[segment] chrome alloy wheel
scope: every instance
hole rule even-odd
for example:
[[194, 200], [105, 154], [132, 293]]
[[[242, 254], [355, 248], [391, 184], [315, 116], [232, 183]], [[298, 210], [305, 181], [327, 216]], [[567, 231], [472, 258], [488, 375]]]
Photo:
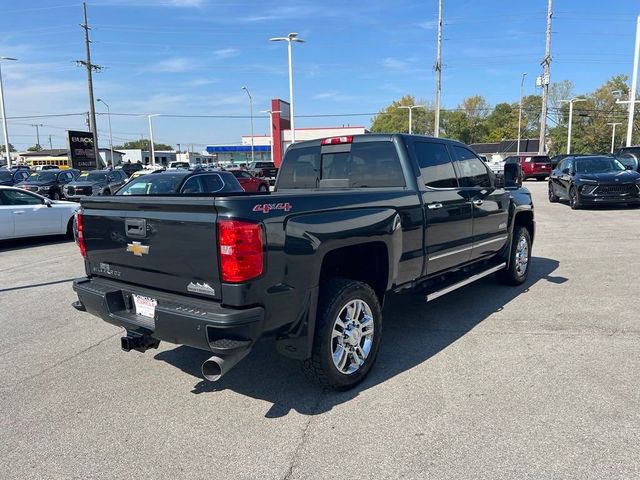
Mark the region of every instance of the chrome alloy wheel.
[[525, 275], [527, 271], [529, 258], [529, 248], [527, 240], [524, 236], [521, 236], [516, 247], [515, 258], [516, 265], [515, 268], [517, 275], [521, 277]]
[[371, 308], [365, 301], [358, 299], [353, 299], [343, 307], [334, 322], [331, 343], [333, 364], [340, 372], [348, 375], [357, 371], [365, 362], [371, 351], [374, 333], [374, 323]]

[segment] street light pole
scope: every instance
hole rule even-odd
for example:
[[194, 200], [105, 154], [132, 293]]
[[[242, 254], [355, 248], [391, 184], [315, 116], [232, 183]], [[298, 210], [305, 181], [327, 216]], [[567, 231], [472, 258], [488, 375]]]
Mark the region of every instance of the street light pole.
[[98, 98], [97, 101], [102, 103], [106, 106], [107, 110], [108, 117], [108, 121], [110, 141], [110, 149], [111, 163], [112, 169], [115, 169], [114, 154], [113, 148], [112, 133], [111, 121], [110, 114], [110, 108], [108, 104], [103, 100], [100, 98]]
[[613, 126], [612, 131], [611, 148], [611, 152], [612, 154], [614, 150], [615, 140], [616, 127], [617, 125], [621, 125], [621, 123], [609, 123], [606, 125]]
[[251, 160], [252, 164], [255, 161], [254, 156], [254, 134], [253, 111], [253, 104], [252, 97], [247, 87], [243, 86], [242, 88], [247, 94], [249, 98], [250, 110], [251, 135]]
[[39, 128], [40, 127], [44, 125], [42, 124], [32, 124], [30, 125], [36, 128], [36, 149], [37, 147], [40, 151], [42, 149], [40, 145]]
[[155, 168], [155, 150], [153, 133], [153, 129], [152, 118], [160, 115], [158, 114], [148, 114], [147, 116], [148, 118], [150, 138], [150, 158], [151, 166]]
[[0, 106], [2, 111], [3, 125], [4, 140], [6, 152], [7, 168], [11, 168], [11, 157], [10, 153], [7, 123], [4, 98], [4, 93], [2, 80], [1, 65], [2, 61], [6, 60], [11, 61], [17, 61], [17, 59], [12, 57], [0, 57]]
[[631, 146], [632, 142], [633, 128], [637, 86], [638, 66], [640, 51], [640, 15], [637, 16], [636, 35], [633, 67], [631, 91], [630, 92], [628, 121], [627, 130], [626, 145], [627, 147]]
[[405, 105], [397, 107], [400, 109], [408, 109], [409, 113], [409, 134], [412, 134], [412, 110], [415, 108], [426, 108], [426, 106], [424, 105], [413, 105], [403, 106]]
[[571, 145], [572, 124], [573, 108], [573, 102], [587, 101], [583, 98], [576, 98], [578, 97], [567, 100], [560, 100], [560, 102], [568, 102], [570, 106], [569, 109], [568, 134], [567, 145], [567, 149], [566, 153], [570, 155]]
[[281, 111], [278, 111], [266, 110], [264, 111], [260, 111], [260, 113], [268, 113], [269, 115], [270, 136], [271, 158], [272, 162], [273, 160], [273, 142], [274, 144], [273, 135], [273, 114], [276, 113], [281, 113]]
[[523, 87], [525, 79], [527, 74], [525, 71], [522, 75], [520, 89], [519, 105], [518, 128], [517, 151], [517, 155], [520, 156], [521, 146], [521, 129], [522, 109]]
[[298, 34], [292, 32], [286, 37], [275, 37], [270, 39], [270, 41], [284, 41], [288, 42], [288, 59], [289, 81], [290, 105], [291, 140], [291, 144], [295, 143], [295, 122], [294, 107], [293, 84], [292, 50], [292, 42], [304, 43], [305, 41], [297, 37]]

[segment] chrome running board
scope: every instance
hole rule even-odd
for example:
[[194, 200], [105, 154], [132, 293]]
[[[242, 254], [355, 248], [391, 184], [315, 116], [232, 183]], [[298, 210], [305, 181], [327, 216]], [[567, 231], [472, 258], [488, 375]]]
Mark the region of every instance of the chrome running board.
[[467, 285], [496, 272], [506, 267], [506, 261], [489, 269], [478, 273], [457, 283], [451, 285], [442, 289], [429, 294], [425, 297], [427, 302], [434, 300], [440, 297], [457, 289]]

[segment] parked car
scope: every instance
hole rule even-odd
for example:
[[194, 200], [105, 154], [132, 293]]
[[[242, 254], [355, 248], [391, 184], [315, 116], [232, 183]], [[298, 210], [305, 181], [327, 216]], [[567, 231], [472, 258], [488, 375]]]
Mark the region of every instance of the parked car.
[[77, 203], [62, 201], [53, 201], [37, 194], [13, 187], [0, 186], [0, 239], [4, 240], [25, 237], [48, 235], [65, 234], [69, 236], [73, 236], [73, 226], [74, 214], [80, 208]]
[[192, 168], [189, 162], [181, 161], [173, 161], [175, 162], [170, 162], [169, 167], [169, 168], [176, 169], [188, 169]]
[[266, 180], [258, 178], [253, 175], [247, 171], [239, 169], [232, 169], [227, 170], [234, 175], [244, 190], [248, 192], [269, 192], [269, 182]]
[[5, 186], [13, 186], [20, 183], [28, 178], [31, 172], [28, 168], [19, 168], [13, 169], [6, 170], [8, 169], [0, 169], [0, 185]]
[[248, 167], [248, 171], [254, 176], [259, 178], [263, 178], [267, 180], [272, 184], [274, 184], [278, 173], [278, 169], [273, 162], [269, 161], [255, 161], [257, 162], [250, 163]]
[[614, 156], [626, 167], [632, 170], [640, 172], [640, 146], [632, 146], [628, 147], [622, 147], [614, 152]]
[[141, 162], [136, 162], [134, 163], [129, 162], [122, 164], [122, 170], [130, 177], [134, 172], [138, 172], [144, 168]]
[[56, 165], [38, 165], [34, 167], [34, 170], [39, 171], [53, 170], [57, 170], [61, 168]]
[[594, 155], [592, 154], [559, 154], [550, 158], [551, 167], [551, 171], [552, 170], [556, 169], [559, 162], [565, 158], [570, 157], [587, 156]]
[[521, 155], [519, 156], [510, 156], [505, 159], [505, 164], [515, 162], [519, 162], [522, 168], [523, 180], [534, 178], [539, 181], [544, 181], [550, 174], [551, 170], [551, 163], [549, 157], [546, 155], [536, 155], [532, 156], [528, 155]]
[[64, 186], [74, 180], [81, 172], [73, 169], [61, 170], [52, 170], [36, 171], [31, 173], [27, 179], [15, 186], [29, 191], [38, 193], [43, 196], [56, 200], [63, 198], [64, 192]]
[[116, 193], [117, 196], [128, 195], [173, 195], [196, 194], [208, 194], [220, 192], [244, 192], [240, 184], [231, 172], [201, 170], [193, 171], [180, 169], [176, 170], [158, 172], [141, 176], [130, 181]]
[[[414, 291], [429, 301], [495, 272], [507, 284], [520, 285], [528, 278], [534, 234], [534, 212], [530, 191], [515, 184], [502, 185], [469, 147], [451, 140], [413, 135], [369, 134], [299, 142], [287, 148], [274, 193], [257, 195], [221, 193], [211, 197], [176, 198], [157, 195], [150, 198], [122, 198], [128, 187], [109, 199], [83, 198], [78, 223], [79, 246], [85, 260], [86, 277], [73, 282], [79, 299], [73, 306], [127, 330], [120, 344], [125, 351], [155, 349], [162, 340], [208, 350], [214, 355], [201, 366], [204, 378], [218, 380], [249, 352], [262, 335], [274, 335], [279, 353], [301, 360], [306, 373], [320, 383], [342, 391], [362, 381], [374, 364], [381, 340], [383, 303], [387, 292]], [[202, 174], [186, 173], [159, 193], [174, 192]], [[174, 172], [143, 176], [135, 182], [169, 179], [181, 174]], [[505, 167], [505, 178], [510, 174], [518, 165]]]
[[548, 196], [550, 202], [556, 202], [562, 199], [567, 199], [572, 209], [578, 209], [586, 205], [595, 204], [617, 204], [640, 205], [640, 173], [626, 168], [614, 156], [582, 156], [578, 157], [567, 157], [560, 161], [557, 168], [553, 170], [549, 179]]
[[113, 170], [95, 170], [83, 172], [73, 181], [65, 185], [64, 190], [65, 198], [71, 200], [78, 201], [81, 197], [95, 195], [110, 195], [123, 186], [128, 178], [126, 172], [120, 168]]
[[133, 180], [134, 179], [146, 174], [162, 172], [166, 171], [166, 167], [160, 167], [158, 168], [146, 168], [138, 170], [132, 173], [129, 177], [127, 181], [127, 183]]

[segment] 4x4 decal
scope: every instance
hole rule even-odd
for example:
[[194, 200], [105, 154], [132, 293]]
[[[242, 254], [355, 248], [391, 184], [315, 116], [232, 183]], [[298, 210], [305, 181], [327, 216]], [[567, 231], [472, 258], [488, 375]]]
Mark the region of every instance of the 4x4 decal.
[[292, 205], [288, 202], [283, 202], [285, 203], [279, 202], [281, 203], [263, 204], [256, 204], [253, 208], [253, 212], [262, 212], [266, 214], [273, 210], [282, 210], [288, 213], [292, 209]]

